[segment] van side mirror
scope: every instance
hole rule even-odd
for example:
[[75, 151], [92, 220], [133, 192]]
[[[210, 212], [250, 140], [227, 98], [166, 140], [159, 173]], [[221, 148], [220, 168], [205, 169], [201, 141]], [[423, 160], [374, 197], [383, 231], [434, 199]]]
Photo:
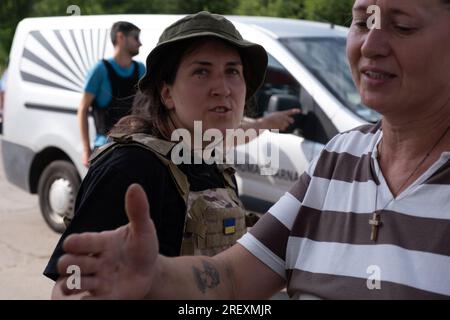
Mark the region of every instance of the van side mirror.
[[276, 94], [271, 96], [269, 100], [267, 112], [270, 113], [278, 111], [283, 111], [295, 108], [297, 108], [301, 109], [301, 107], [300, 102], [298, 97], [293, 95], [280, 94]]
[[[298, 97], [293, 95], [279, 94], [275, 94], [270, 97], [268, 105], [267, 113], [272, 113], [278, 111], [283, 111], [295, 108], [302, 109], [300, 102]], [[279, 131], [285, 133], [292, 133], [301, 127], [300, 123], [301, 123], [304, 116], [303, 114], [294, 115], [294, 123], [289, 126], [285, 131]]]

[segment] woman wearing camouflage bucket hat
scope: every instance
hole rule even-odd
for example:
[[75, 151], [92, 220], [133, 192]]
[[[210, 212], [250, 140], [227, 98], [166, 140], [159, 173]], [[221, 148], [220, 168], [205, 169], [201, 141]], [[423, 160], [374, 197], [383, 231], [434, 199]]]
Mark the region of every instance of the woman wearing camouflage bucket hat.
[[[246, 90], [245, 101], [249, 102], [263, 82], [267, 65], [267, 54], [261, 46], [244, 40], [232, 23], [222, 16], [205, 12], [201, 12], [195, 15], [186, 17], [176, 22], [165, 30], [160, 37], [157, 45], [148, 56], [146, 64], [147, 72], [139, 83], [139, 91], [136, 96], [133, 114], [146, 119], [148, 123], [140, 123], [139, 119], [133, 118], [126, 118], [115, 127], [114, 132], [126, 132], [140, 130], [142, 125], [150, 130], [153, 135], [169, 141], [174, 128], [185, 127], [176, 121], [177, 115], [162, 99], [162, 84], [172, 85], [182, 57], [201, 45], [206, 41], [214, 39], [221, 41], [237, 50], [240, 57]], [[293, 121], [292, 116], [301, 111], [295, 108], [284, 112], [278, 112], [257, 120], [258, 126], [248, 118], [244, 117], [240, 127], [246, 128], [267, 129], [286, 129]], [[223, 121], [218, 121], [213, 128], [228, 127]], [[196, 103], [202, 99], [191, 92], [189, 95]], [[198, 116], [195, 120], [202, 120]], [[242, 120], [242, 115], [237, 116]]]
[[117, 125], [110, 136], [113, 141], [94, 152], [91, 158], [91, 166], [80, 188], [74, 216], [57, 245], [44, 273], [54, 280], [58, 279], [57, 262], [63, 251], [63, 241], [70, 234], [91, 231], [99, 231], [115, 229], [127, 223], [126, 207], [130, 194], [125, 195], [128, 187], [135, 182], [142, 186], [149, 201], [151, 216], [155, 224], [159, 242], [159, 252], [165, 256], [190, 255], [213, 255], [231, 246], [242, 236], [254, 215], [247, 215], [238, 197], [233, 168], [225, 165], [203, 163], [198, 164], [184, 163], [175, 165], [171, 159], [171, 151], [175, 145], [170, 139], [175, 129], [185, 129], [194, 134], [194, 121], [201, 121], [203, 130], [218, 129], [223, 133], [228, 129], [235, 129], [240, 126], [246, 102], [250, 100], [264, 80], [267, 63], [267, 54], [262, 46], [244, 40], [231, 22], [222, 16], [205, 12], [201, 12], [186, 17], [169, 26], [162, 34], [157, 45], [148, 56], [146, 73], [139, 83], [139, 94], [136, 99], [132, 116], [123, 118]]

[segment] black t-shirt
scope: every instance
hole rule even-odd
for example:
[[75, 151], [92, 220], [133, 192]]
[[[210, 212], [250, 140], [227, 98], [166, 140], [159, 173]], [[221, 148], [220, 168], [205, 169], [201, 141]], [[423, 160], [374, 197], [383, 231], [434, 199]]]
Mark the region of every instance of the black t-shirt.
[[[89, 170], [80, 187], [76, 202], [74, 218], [71, 223], [61, 237], [44, 271], [44, 275], [54, 280], [59, 277], [56, 266], [58, 259], [63, 254], [62, 245], [65, 238], [72, 233], [93, 232], [108, 230], [113, 230], [128, 223], [128, 219], [126, 215], [124, 198], [127, 188], [133, 183], [139, 183], [144, 189], [149, 200], [151, 216], [154, 222], [158, 236], [160, 253], [167, 256], [178, 256], [180, 252], [185, 220], [186, 206], [176, 187], [170, 172], [154, 153], [135, 145], [116, 149], [92, 166]], [[225, 187], [223, 177], [216, 165], [198, 164], [183, 164], [178, 166], [186, 175], [190, 184], [190, 191], [202, 191], [208, 189]]]

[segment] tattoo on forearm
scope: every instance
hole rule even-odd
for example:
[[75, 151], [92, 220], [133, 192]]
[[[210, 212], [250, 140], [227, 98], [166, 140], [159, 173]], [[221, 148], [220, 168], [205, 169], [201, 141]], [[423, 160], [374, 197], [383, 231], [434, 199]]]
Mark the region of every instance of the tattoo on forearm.
[[218, 270], [210, 263], [206, 261], [202, 261], [203, 265], [203, 271], [196, 267], [192, 267], [197, 286], [202, 293], [205, 293], [207, 288], [211, 289], [216, 287], [220, 284], [220, 279]]

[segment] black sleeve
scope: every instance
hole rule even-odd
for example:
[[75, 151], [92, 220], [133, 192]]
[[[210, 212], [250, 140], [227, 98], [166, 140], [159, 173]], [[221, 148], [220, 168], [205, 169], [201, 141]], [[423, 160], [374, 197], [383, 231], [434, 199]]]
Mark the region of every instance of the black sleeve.
[[62, 244], [67, 236], [74, 233], [91, 232], [96, 232], [115, 229], [128, 223], [128, 219], [126, 215], [124, 198], [127, 188], [133, 183], [139, 183], [144, 189], [150, 202], [151, 215], [157, 229], [160, 223], [163, 203], [157, 200], [164, 198], [164, 185], [167, 181], [167, 171], [163, 164], [150, 152], [141, 148], [130, 147], [114, 150], [111, 156], [91, 168], [82, 183], [77, 197], [75, 214], [73, 220], [59, 240], [43, 274], [55, 281], [59, 276], [56, 265], [59, 258], [63, 255]]

